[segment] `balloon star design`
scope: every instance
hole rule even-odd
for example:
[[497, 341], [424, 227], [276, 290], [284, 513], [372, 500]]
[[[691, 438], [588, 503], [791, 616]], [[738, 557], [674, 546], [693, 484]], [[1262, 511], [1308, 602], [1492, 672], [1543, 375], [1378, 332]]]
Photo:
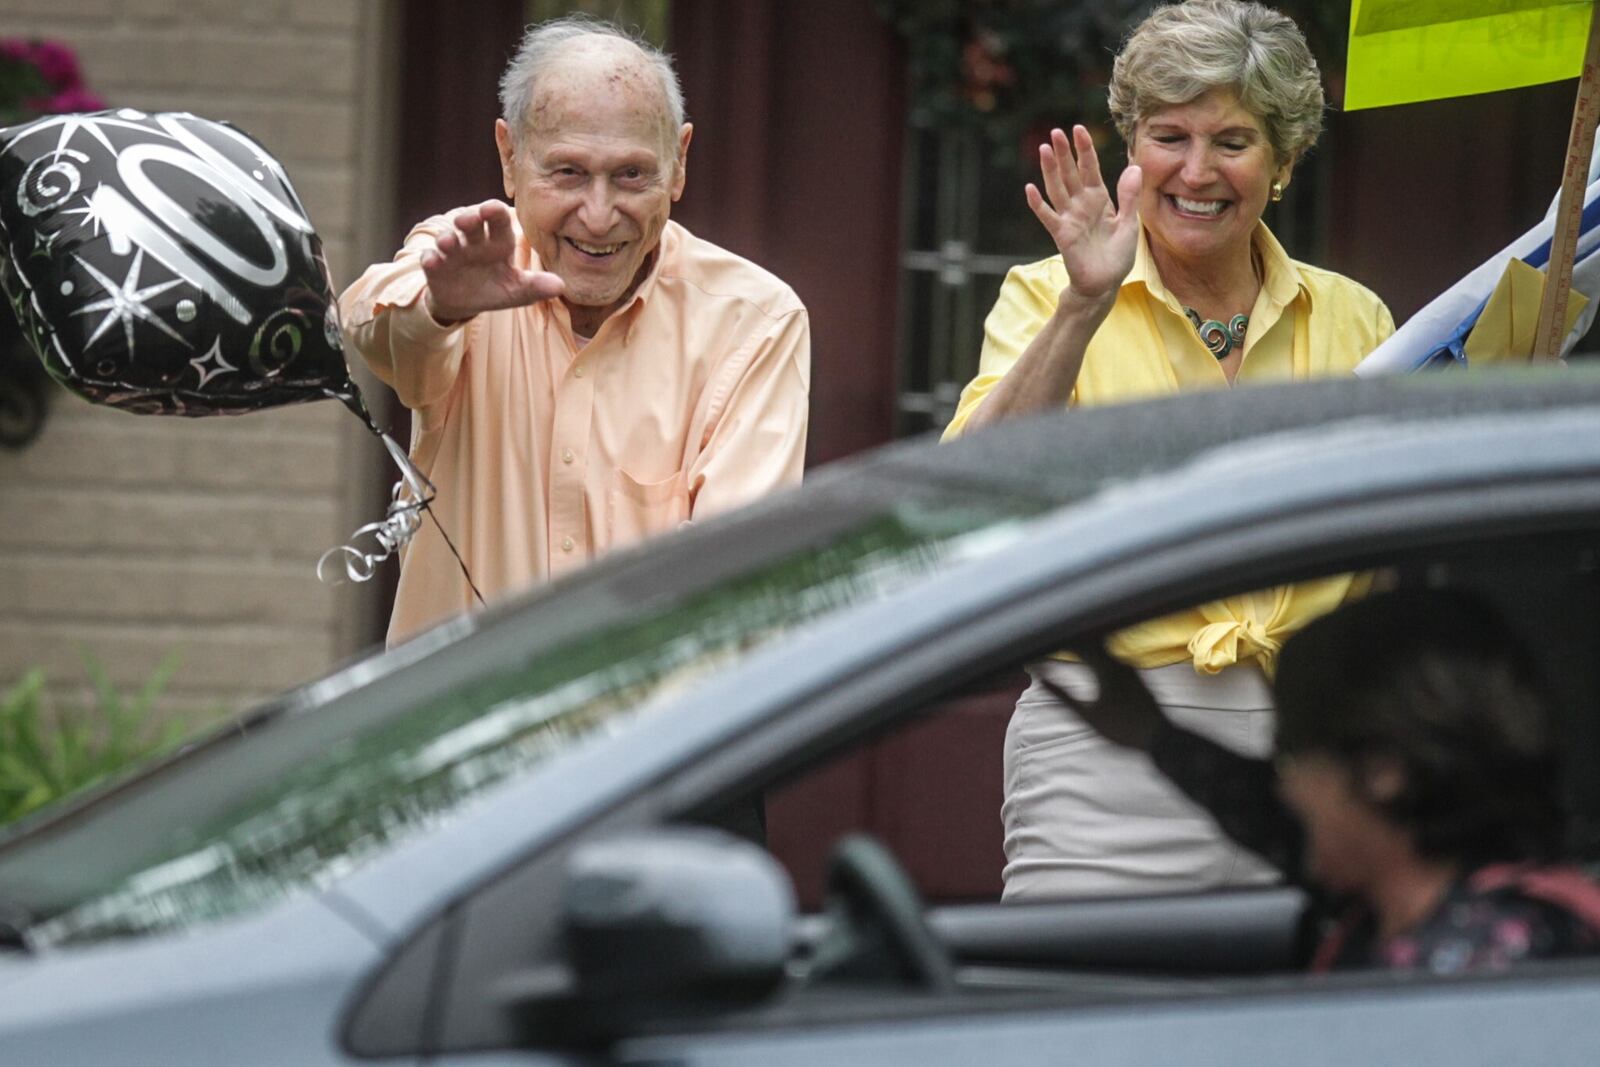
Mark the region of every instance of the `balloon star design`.
[[[254, 154], [255, 161], [262, 170], [271, 175], [281, 182], [287, 182], [287, 175], [284, 169], [277, 159], [263, 149], [258, 149]], [[257, 175], [259, 181], [261, 176]]]
[[43, 257], [47, 258], [53, 255], [55, 242], [60, 236], [62, 231], [58, 230], [47, 233], [41, 229], [34, 233], [34, 246], [30, 254], [30, 258], [37, 257]]
[[60, 214], [83, 216], [79, 226], [86, 228], [92, 227], [94, 236], [99, 236], [101, 228], [105, 223], [105, 219], [96, 204], [95, 200], [91, 195], [85, 194], [83, 198], [83, 206], [63, 210]]
[[[69, 113], [49, 119], [35, 121], [24, 126], [21, 132], [8, 141], [3, 150], [9, 150], [22, 138], [58, 126], [62, 128], [55, 150], [51, 154], [55, 159], [65, 154], [74, 134], [81, 130], [88, 132], [115, 157], [116, 151], [100, 125], [100, 121], [80, 114]], [[132, 125], [121, 121], [115, 125]]]
[[143, 289], [138, 288], [138, 278], [142, 265], [143, 249], [135, 254], [128, 274], [120, 286], [78, 255], [73, 257], [83, 269], [101, 285], [107, 294], [105, 298], [77, 309], [73, 314], [82, 315], [105, 311], [105, 315], [84, 345], [86, 351], [115, 321], [120, 321], [124, 329], [126, 346], [130, 363], [135, 359], [134, 319], [138, 319], [154, 326], [169, 337], [189, 348], [189, 343], [145, 305], [145, 301], [183, 283], [178, 277]]
[[199, 376], [199, 388], [204, 389], [210, 380], [225, 373], [236, 372], [238, 368], [228, 363], [220, 351], [220, 337], [218, 337], [204, 356], [197, 357], [189, 361]]

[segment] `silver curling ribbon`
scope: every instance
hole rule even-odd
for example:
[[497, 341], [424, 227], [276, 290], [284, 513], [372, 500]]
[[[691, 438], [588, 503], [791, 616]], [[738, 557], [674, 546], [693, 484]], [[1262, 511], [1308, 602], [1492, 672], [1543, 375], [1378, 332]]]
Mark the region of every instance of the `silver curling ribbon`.
[[[421, 526], [423, 512], [437, 491], [431, 481], [416, 468], [405, 451], [386, 433], [379, 433], [381, 440], [400, 471], [402, 477], [394, 484], [385, 519], [359, 527], [350, 537], [351, 543], [330, 549], [321, 556], [316, 567], [317, 578], [326, 584], [341, 584], [344, 579], [337, 577], [330, 578], [327, 571], [330, 560], [342, 559], [346, 578], [353, 582], [365, 582], [373, 577], [379, 566], [407, 544]], [[356, 547], [365, 539], [376, 545], [369, 552]]]

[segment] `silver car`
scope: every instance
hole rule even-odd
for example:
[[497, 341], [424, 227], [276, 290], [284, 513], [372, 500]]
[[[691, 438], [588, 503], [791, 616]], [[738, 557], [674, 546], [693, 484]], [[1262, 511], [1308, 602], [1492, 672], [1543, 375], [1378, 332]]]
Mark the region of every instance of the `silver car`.
[[[923, 727], [953, 696], [1073, 640], [1220, 595], [1353, 568], [1386, 567], [1402, 581], [1473, 585], [1532, 627], [1567, 706], [1574, 808], [1600, 815], [1600, 377], [1574, 369], [1244, 389], [1018, 421], [946, 446], [914, 441], [815, 473], [804, 488], [610, 559], [513, 604], [448, 625], [291, 692], [138, 774], [13, 827], [0, 841], [0, 1052], [6, 1065], [250, 1065], [831, 1064], [1593, 1064], [1600, 1055], [1600, 962], [1551, 964], [1468, 978], [1303, 974], [1305, 894], [1288, 887], [1018, 906], [987, 900], [926, 906], [896, 855], [871, 835], [841, 832], [820, 904], [799, 906], [790, 873], [761, 844], [761, 798], [863, 745]], [[947, 781], [915, 781], [935, 853], [941, 817], [998, 820], [997, 811], [946, 812]]]

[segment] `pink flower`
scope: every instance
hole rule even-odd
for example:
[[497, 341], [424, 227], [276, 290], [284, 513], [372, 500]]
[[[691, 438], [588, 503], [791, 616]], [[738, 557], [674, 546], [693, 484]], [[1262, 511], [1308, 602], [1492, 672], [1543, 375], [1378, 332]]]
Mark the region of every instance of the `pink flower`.
[[30, 58], [48, 84], [59, 91], [81, 87], [81, 78], [76, 57], [68, 47], [56, 41], [40, 40], [33, 44]]
[[0, 100], [0, 114], [16, 122], [38, 115], [102, 110], [107, 106], [103, 100], [84, 86], [76, 56], [72, 49], [59, 41], [0, 38], [0, 64], [19, 69], [6, 79], [11, 93], [34, 91], [37, 95], [24, 98], [9, 96]]

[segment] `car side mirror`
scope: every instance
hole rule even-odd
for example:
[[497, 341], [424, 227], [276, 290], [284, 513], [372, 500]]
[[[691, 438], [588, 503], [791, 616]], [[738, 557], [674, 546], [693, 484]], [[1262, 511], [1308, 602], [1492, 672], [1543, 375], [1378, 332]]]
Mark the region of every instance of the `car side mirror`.
[[601, 1044], [653, 1023], [748, 1007], [766, 998], [783, 982], [795, 943], [796, 899], [788, 874], [766, 851], [747, 841], [710, 828], [670, 827], [583, 844], [568, 857], [559, 911], [569, 980], [557, 995], [525, 1000], [515, 1009], [523, 1024], [565, 1043]]
[[598, 998], [707, 999], [722, 1002], [761, 1000], [781, 981], [794, 946], [795, 894], [787, 874], [767, 852], [753, 844], [709, 828], [678, 827], [586, 844], [571, 854], [562, 899], [562, 924], [570, 963], [581, 995]]

